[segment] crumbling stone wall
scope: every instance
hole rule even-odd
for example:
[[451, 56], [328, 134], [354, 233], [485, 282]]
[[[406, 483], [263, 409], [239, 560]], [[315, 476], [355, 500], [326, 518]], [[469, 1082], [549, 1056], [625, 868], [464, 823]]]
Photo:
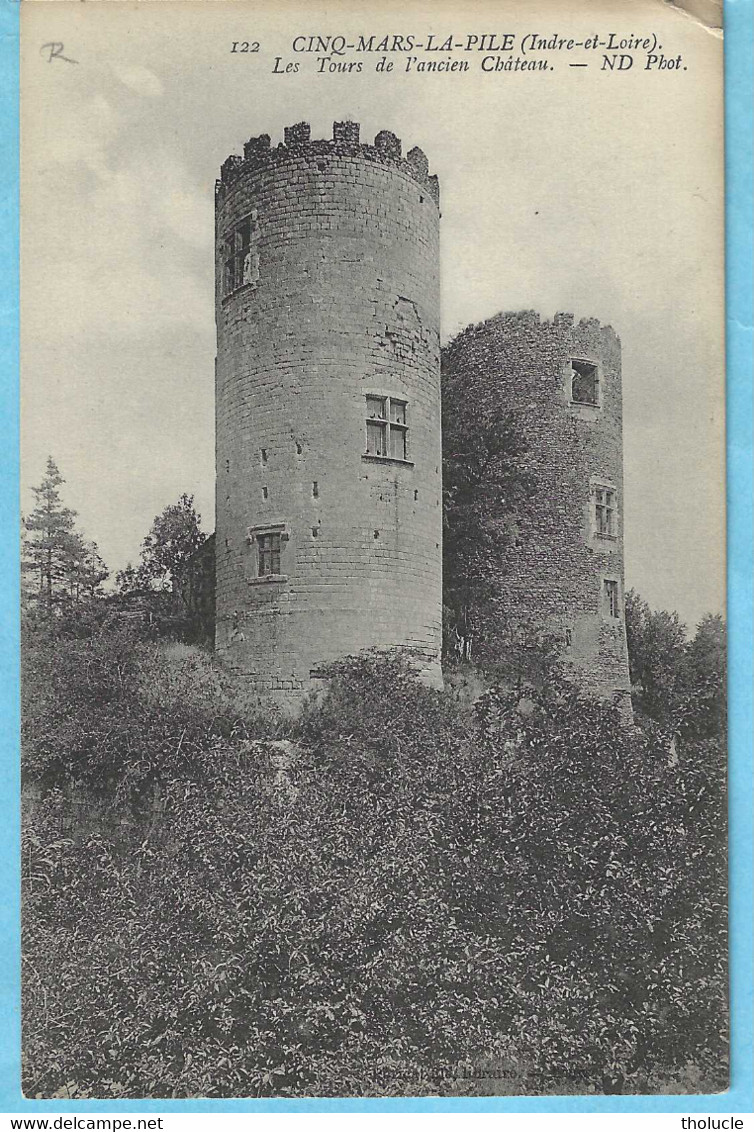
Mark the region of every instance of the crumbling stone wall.
[[[383, 130], [371, 145], [360, 144], [357, 123], [335, 123], [332, 140], [312, 141], [305, 122], [285, 130], [285, 141], [274, 148], [266, 135], [248, 140], [243, 154], [224, 162], [216, 196], [216, 305], [217, 339], [216, 404], [216, 650], [228, 663], [283, 704], [295, 703], [325, 662], [373, 646], [402, 646], [411, 649], [428, 681], [441, 682], [441, 437], [439, 367], [439, 188], [422, 151], [413, 148], [404, 159], [400, 139]], [[393, 399], [395, 414], [406, 411], [406, 456], [367, 454], [367, 395]]]
[[[560, 313], [550, 322], [531, 311], [500, 314], [459, 334], [444, 353], [444, 366], [461, 376], [472, 402], [494, 394], [514, 413], [528, 449], [524, 464], [533, 485], [530, 496], [517, 515], [514, 536], [506, 550], [506, 569], [498, 606], [503, 618], [512, 624], [536, 625], [562, 639], [562, 656], [586, 689], [617, 702], [627, 715], [631, 711], [624, 609], [621, 342], [612, 329], [591, 318], [575, 323], [572, 315]], [[599, 531], [597, 491], [610, 492], [610, 531]]]

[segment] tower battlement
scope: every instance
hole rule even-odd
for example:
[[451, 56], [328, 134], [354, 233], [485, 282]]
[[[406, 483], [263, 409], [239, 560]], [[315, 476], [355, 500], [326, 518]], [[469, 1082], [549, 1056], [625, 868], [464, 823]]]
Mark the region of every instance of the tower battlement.
[[335, 121], [331, 139], [312, 139], [309, 122], [300, 122], [284, 129], [284, 141], [272, 147], [270, 135], [264, 134], [252, 137], [245, 143], [243, 155], [230, 155], [222, 165], [220, 178], [216, 183], [216, 197], [221, 201], [232, 186], [248, 174], [266, 169], [273, 169], [297, 159], [357, 157], [400, 171], [418, 183], [439, 206], [439, 182], [436, 176], [430, 174], [428, 159], [420, 147], [414, 147], [403, 157], [401, 139], [389, 130], [379, 131], [371, 144], [360, 142], [360, 124], [352, 121]]
[[545, 339], [549, 335], [556, 339], [567, 333], [573, 334], [577, 339], [599, 341], [601, 350], [609, 352], [614, 350], [620, 356], [621, 338], [610, 324], [603, 324], [595, 317], [586, 317], [576, 320], [572, 312], [558, 312], [551, 318], [544, 317], [536, 310], [526, 309], [517, 311], [500, 311], [484, 320], [466, 327], [453, 337], [447, 348], [451, 351], [456, 345], [478, 336], [493, 338], [497, 336], [508, 338], [512, 334], [535, 334]]

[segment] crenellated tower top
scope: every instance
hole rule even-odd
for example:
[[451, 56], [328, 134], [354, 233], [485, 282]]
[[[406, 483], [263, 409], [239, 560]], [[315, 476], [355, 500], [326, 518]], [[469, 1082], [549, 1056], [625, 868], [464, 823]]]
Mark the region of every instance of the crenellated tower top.
[[221, 177], [216, 183], [216, 197], [221, 200], [242, 174], [275, 167], [299, 158], [336, 157], [357, 157], [399, 170], [423, 186], [439, 207], [439, 183], [436, 175], [430, 175], [427, 156], [419, 147], [414, 147], [403, 158], [401, 139], [388, 130], [379, 131], [372, 144], [360, 142], [360, 126], [355, 121], [334, 122], [332, 139], [312, 140], [309, 122], [301, 122], [285, 128], [283, 141], [273, 148], [269, 134], [252, 137], [245, 143], [243, 155], [230, 155], [221, 167]]

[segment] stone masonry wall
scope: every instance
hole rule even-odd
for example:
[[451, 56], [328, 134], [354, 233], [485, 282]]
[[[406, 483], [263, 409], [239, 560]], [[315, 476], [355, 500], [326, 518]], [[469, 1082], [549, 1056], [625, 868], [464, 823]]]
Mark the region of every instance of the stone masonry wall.
[[[271, 149], [268, 136], [249, 140], [241, 157], [228, 158], [217, 186], [216, 559], [216, 649], [228, 664], [284, 704], [295, 702], [325, 662], [375, 646], [408, 646], [429, 682], [441, 682], [441, 435], [439, 369], [439, 221], [437, 180], [429, 176], [426, 156], [416, 148], [403, 159], [400, 140], [384, 130], [371, 146], [360, 144], [358, 124], [335, 122], [333, 140], [311, 141], [306, 123], [287, 129], [284, 143]], [[367, 393], [405, 402], [408, 428], [406, 460], [366, 455]], [[281, 536], [279, 574], [260, 577], [257, 539], [265, 529]], [[243, 281], [229, 290], [225, 272], [235, 233], [245, 255]]]
[[[562, 637], [564, 658], [586, 689], [616, 701], [627, 714], [631, 711], [624, 610], [621, 343], [612, 329], [590, 319], [574, 323], [573, 315], [559, 314], [551, 321], [542, 320], [534, 311], [500, 314], [463, 332], [448, 346], [443, 363], [462, 376], [471, 399], [495, 394], [514, 413], [528, 449], [525, 464], [534, 486], [527, 504], [520, 508], [511, 545], [506, 552], [506, 576], [499, 609], [508, 622], [540, 625]], [[576, 404], [572, 395], [572, 359], [596, 365], [598, 376], [597, 405]], [[612, 490], [617, 513], [611, 534], [600, 534], [596, 526], [596, 488]], [[611, 611], [605, 581], [617, 582], [617, 608]]]

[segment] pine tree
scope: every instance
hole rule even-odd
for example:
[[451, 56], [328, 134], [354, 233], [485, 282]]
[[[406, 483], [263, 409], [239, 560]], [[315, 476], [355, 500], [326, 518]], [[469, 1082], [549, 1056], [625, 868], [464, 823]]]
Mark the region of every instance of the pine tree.
[[45, 476], [40, 486], [32, 488], [36, 502], [33, 512], [24, 519], [25, 536], [22, 543], [22, 570], [31, 580], [29, 596], [36, 599], [46, 616], [50, 617], [65, 592], [70, 571], [70, 562], [73, 543], [76, 512], [63, 505], [59, 490], [64, 481], [52, 457], [48, 457]]
[[36, 501], [35, 509], [24, 519], [22, 535], [22, 568], [25, 583], [23, 591], [25, 600], [34, 602], [48, 619], [54, 611], [67, 604], [79, 604], [83, 599], [95, 597], [109, 574], [95, 543], [87, 540], [75, 528], [76, 512], [62, 504], [60, 488], [65, 481], [53, 459], [49, 456], [44, 479], [41, 484], [33, 489]]
[[74, 530], [70, 536], [66, 554], [66, 575], [65, 579], [68, 600], [77, 603], [85, 599], [96, 597], [102, 584], [110, 575], [99, 553], [97, 544], [86, 539]]

